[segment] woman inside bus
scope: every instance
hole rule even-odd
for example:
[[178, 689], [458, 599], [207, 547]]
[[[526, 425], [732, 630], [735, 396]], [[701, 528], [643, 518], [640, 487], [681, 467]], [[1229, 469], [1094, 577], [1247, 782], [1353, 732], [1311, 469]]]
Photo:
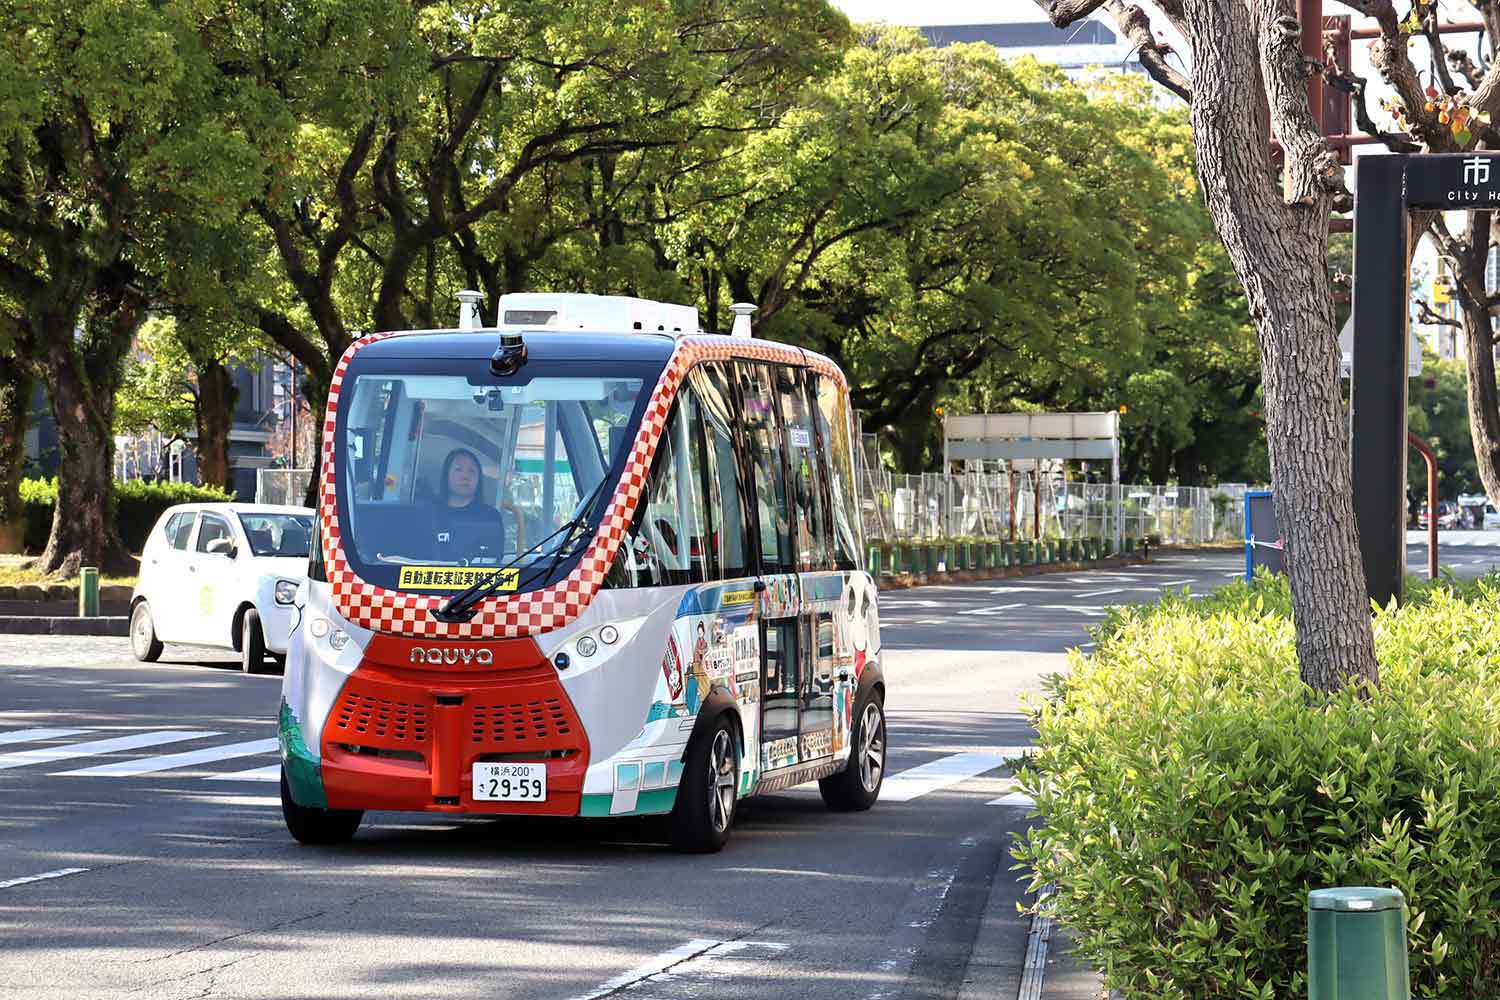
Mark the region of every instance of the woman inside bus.
[[438, 489], [437, 541], [441, 555], [447, 559], [484, 562], [498, 559], [514, 549], [507, 544], [509, 532], [499, 511], [483, 502], [481, 489], [483, 477], [478, 456], [471, 450], [460, 447], [452, 450], [444, 461]]

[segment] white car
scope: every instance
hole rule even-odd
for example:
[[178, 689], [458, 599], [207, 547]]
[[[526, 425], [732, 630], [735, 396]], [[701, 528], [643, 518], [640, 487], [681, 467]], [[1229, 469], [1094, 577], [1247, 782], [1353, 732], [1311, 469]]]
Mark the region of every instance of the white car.
[[1482, 527], [1485, 530], [1491, 530], [1496, 528], [1500, 528], [1500, 512], [1498, 512], [1493, 504], [1486, 503], [1483, 510]]
[[129, 631], [133, 654], [142, 661], [157, 661], [166, 642], [222, 647], [239, 651], [244, 672], [265, 672], [269, 658], [282, 665], [297, 612], [293, 603], [297, 588], [306, 575], [314, 514], [309, 508], [229, 503], [175, 505], [164, 512], [152, 530], [143, 549], [139, 578], [132, 597]]

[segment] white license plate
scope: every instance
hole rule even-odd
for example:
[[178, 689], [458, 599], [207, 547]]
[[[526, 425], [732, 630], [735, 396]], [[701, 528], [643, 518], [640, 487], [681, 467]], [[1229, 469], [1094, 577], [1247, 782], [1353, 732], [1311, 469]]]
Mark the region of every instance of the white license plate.
[[541, 763], [504, 763], [480, 762], [473, 765], [473, 800], [481, 801], [534, 802], [547, 800], [546, 765]]

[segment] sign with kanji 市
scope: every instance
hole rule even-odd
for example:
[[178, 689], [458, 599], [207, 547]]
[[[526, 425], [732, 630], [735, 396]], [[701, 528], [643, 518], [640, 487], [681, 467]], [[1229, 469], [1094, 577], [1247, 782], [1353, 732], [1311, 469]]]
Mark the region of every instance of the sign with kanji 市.
[[1409, 276], [1408, 271], [1409, 209], [1500, 210], [1500, 154], [1475, 152], [1450, 154], [1359, 156], [1355, 169], [1353, 300], [1349, 344], [1351, 351], [1350, 433], [1355, 512], [1369, 596], [1380, 606], [1401, 595], [1405, 560], [1406, 479]]
[[1404, 189], [1406, 207], [1411, 208], [1454, 209], [1500, 208], [1500, 155], [1480, 153], [1434, 154], [1408, 158]]

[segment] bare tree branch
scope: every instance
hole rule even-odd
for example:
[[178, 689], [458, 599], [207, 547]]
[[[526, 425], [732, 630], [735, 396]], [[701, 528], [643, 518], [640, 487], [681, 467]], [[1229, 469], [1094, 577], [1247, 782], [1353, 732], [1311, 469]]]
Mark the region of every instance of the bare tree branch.
[[1419, 320], [1424, 323], [1445, 325], [1462, 328], [1462, 323], [1457, 320], [1444, 316], [1434, 311], [1430, 304], [1424, 300], [1417, 298], [1416, 303], [1420, 312]]
[[1466, 51], [1459, 50], [1447, 53], [1447, 59], [1452, 68], [1460, 73], [1471, 89], [1477, 88], [1482, 81], [1482, 71]]
[[1052, 24], [1059, 28], [1066, 27], [1087, 16], [1102, 6], [1105, 0], [1037, 0], [1038, 4], [1047, 15]]
[[1187, 102], [1191, 103], [1191, 84], [1187, 78], [1167, 63], [1166, 57], [1172, 50], [1170, 46], [1156, 39], [1148, 16], [1139, 5], [1127, 3], [1122, 0], [1105, 0], [1103, 6], [1114, 18], [1121, 31], [1136, 48], [1143, 66], [1154, 80]]
[[1423, 148], [1403, 133], [1382, 131], [1375, 123], [1369, 113], [1366, 97], [1367, 79], [1354, 74], [1348, 69], [1339, 67], [1329, 52], [1325, 54], [1324, 78], [1327, 85], [1351, 95], [1357, 125], [1364, 133], [1376, 137], [1390, 150], [1397, 153], [1418, 153]]

